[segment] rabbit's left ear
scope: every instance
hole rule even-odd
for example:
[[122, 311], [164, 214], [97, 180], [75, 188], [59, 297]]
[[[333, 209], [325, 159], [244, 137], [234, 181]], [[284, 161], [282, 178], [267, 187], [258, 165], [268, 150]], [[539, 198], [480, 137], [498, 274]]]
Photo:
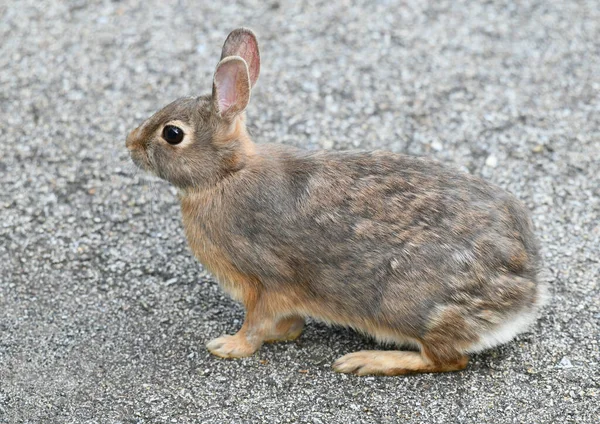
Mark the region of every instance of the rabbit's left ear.
[[251, 87], [254, 87], [259, 76], [260, 68], [260, 57], [258, 44], [256, 36], [250, 29], [244, 28], [238, 28], [231, 32], [228, 36], [223, 46], [221, 57], [222, 60], [230, 56], [238, 56], [244, 59], [247, 65], [250, 79]]
[[238, 56], [229, 56], [219, 62], [216, 69], [213, 80], [213, 91], [212, 95], [214, 107], [220, 117], [231, 119], [245, 110], [249, 102], [251, 89], [248, 68], [245, 60]]

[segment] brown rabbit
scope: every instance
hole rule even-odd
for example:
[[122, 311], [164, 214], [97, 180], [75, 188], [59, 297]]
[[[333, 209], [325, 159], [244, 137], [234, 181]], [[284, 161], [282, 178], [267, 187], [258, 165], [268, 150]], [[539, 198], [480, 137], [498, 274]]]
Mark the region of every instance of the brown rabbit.
[[229, 34], [215, 72], [211, 95], [179, 99], [162, 109], [129, 134], [126, 144], [134, 162], [178, 187], [185, 233], [194, 255], [212, 273], [227, 292], [246, 306], [246, 320], [238, 333], [219, 337], [206, 345], [213, 354], [226, 358], [251, 356], [265, 341], [292, 340], [301, 335], [305, 316], [350, 327], [386, 342], [412, 346], [419, 351], [360, 351], [342, 356], [332, 367], [343, 373], [396, 375], [406, 373], [456, 371], [466, 367], [469, 354], [510, 340], [534, 320], [544, 288], [536, 279], [539, 265], [538, 249], [527, 210], [513, 196], [499, 188], [431, 160], [384, 152], [309, 152], [282, 145], [254, 144], [246, 131], [244, 112], [259, 74], [260, 60], [256, 37], [250, 30], [241, 28]]

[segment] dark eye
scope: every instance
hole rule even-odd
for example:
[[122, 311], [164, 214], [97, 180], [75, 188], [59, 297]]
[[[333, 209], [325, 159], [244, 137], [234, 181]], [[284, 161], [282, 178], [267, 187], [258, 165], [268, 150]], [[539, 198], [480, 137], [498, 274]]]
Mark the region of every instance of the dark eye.
[[170, 125], [166, 125], [163, 130], [163, 137], [169, 144], [174, 145], [181, 143], [185, 135], [182, 129], [176, 126]]

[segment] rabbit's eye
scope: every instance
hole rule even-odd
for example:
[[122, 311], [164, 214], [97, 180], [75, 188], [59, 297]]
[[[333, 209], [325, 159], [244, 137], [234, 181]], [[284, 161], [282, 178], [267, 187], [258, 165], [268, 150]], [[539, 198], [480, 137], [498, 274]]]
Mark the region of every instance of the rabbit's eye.
[[181, 143], [184, 137], [184, 132], [181, 128], [172, 125], [168, 125], [164, 127], [162, 136], [169, 144], [174, 145]]

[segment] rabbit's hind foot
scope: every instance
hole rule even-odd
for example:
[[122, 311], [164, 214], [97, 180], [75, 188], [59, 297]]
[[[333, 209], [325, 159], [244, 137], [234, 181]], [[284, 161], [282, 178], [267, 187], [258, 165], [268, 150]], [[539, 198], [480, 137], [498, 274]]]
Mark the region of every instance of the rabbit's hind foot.
[[429, 360], [419, 352], [405, 351], [369, 351], [365, 350], [351, 353], [343, 356], [336, 361], [333, 365], [334, 370], [341, 373], [351, 373], [359, 375], [385, 375], [389, 376], [418, 373], [431, 373], [457, 371], [464, 369], [468, 362], [468, 357], [465, 355], [458, 356], [455, 360], [444, 362], [434, 362]]

